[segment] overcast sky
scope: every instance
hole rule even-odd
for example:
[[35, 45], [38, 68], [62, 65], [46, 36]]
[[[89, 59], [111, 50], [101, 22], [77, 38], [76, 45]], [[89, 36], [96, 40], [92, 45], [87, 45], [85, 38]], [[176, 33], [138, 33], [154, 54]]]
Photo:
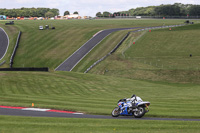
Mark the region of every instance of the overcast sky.
[[7, 9], [26, 7], [30, 8], [32, 7], [39, 8], [37, 7], [57, 8], [60, 10], [60, 15], [63, 15], [64, 11], [68, 10], [71, 13], [75, 12], [73, 11], [78, 11], [81, 17], [82, 16], [95, 16], [97, 12], [99, 12], [108, 11], [112, 13], [118, 11], [124, 11], [128, 10], [132, 8], [142, 7], [151, 6], [155, 6], [163, 4], [172, 4], [176, 3], [191, 4], [200, 4], [200, 0], [0, 0], [0, 8], [9, 8]]

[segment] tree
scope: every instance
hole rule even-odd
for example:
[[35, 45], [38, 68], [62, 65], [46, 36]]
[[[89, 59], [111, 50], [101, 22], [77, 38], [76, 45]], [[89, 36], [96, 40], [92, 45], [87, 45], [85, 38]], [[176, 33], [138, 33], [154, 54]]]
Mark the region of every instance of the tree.
[[7, 10], [4, 15], [12, 17], [17, 17], [17, 13], [16, 13], [15, 9], [11, 10]]
[[[1, 15], [5, 15], [11, 17], [31, 17], [29, 16], [34, 17], [45, 17], [47, 12], [51, 12], [52, 13], [48, 13], [47, 16], [56, 16], [59, 15], [59, 10], [55, 8], [52, 9], [48, 8], [25, 8], [23, 7], [19, 9], [0, 9], [0, 13]], [[53, 15], [52, 14], [53, 12]]]
[[69, 11], [65, 11], [64, 13], [64, 17], [66, 15], [70, 15], [70, 12]]
[[96, 13], [96, 17], [102, 17], [102, 13], [101, 12], [97, 12], [99, 13]]
[[109, 17], [111, 13], [106, 11], [104, 12], [103, 13], [103, 17]]
[[47, 8], [37, 8], [37, 17], [45, 17], [45, 14], [51, 9]]
[[46, 14], [45, 12], [45, 17], [49, 17], [48, 18], [54, 17], [54, 13], [50, 12], [49, 10]]
[[38, 9], [32, 8], [31, 7], [30, 15], [29, 16], [33, 17], [37, 17], [37, 11], [36, 10]]
[[116, 12], [112, 15], [116, 16], [120, 16], [120, 12]]
[[48, 10], [54, 14], [54, 16], [58, 16], [59, 14], [59, 9], [54, 8], [52, 9]]
[[190, 16], [200, 16], [200, 5], [194, 5], [190, 7], [189, 12]]
[[76, 10], [74, 13], [75, 14], [79, 14]]

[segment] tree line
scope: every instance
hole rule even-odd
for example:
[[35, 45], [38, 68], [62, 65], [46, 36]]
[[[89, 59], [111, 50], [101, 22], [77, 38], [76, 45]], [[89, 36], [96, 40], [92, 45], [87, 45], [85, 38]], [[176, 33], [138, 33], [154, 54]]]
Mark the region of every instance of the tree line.
[[25, 8], [23, 7], [19, 9], [0, 9], [0, 15], [3, 15], [11, 17], [53, 17], [59, 15], [59, 9], [53, 8], [54, 9], [46, 8]]
[[124, 16], [158, 16], [162, 17], [173, 16], [200, 16], [200, 5], [185, 4], [179, 3], [175, 3], [172, 5], [170, 4], [157, 6], [139, 7], [135, 9], [133, 8], [127, 11], [116, 12], [112, 13], [106, 11], [102, 13], [100, 12], [96, 13], [96, 16], [99, 17], [107, 17]]
[[[70, 12], [69, 11], [65, 11], [64, 13], [64, 17], [66, 15], [70, 15]], [[73, 14], [79, 14], [76, 10]]]

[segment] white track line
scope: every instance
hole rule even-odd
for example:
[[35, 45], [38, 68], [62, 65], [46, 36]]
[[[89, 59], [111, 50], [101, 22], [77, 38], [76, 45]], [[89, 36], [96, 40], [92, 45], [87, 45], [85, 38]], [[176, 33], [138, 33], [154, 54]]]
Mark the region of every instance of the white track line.
[[9, 38], [7, 34], [4, 29], [0, 27], [0, 29], [2, 29], [6, 35], [8, 40], [8, 44], [6, 50], [6, 51], [3, 56], [2, 58], [0, 58], [1, 61], [3, 59], [7, 52], [9, 45]]
[[83, 115], [83, 113], [74, 113], [72, 114], [79, 115]]
[[50, 110], [52, 109], [46, 109], [34, 108], [25, 108], [21, 110], [32, 111], [38, 111], [45, 112]]
[[72, 71], [74, 67], [76, 67], [79, 62], [92, 51], [98, 44], [102, 42], [105, 38], [111, 34], [111, 33], [106, 36], [99, 42], [89, 51], [76, 63], [72, 68], [72, 69], [69, 70]]
[[[107, 30], [111, 30], [112, 29], [106, 29], [106, 30], [102, 30], [98, 32], [89, 40], [77, 50], [70, 56], [68, 58], [53, 71], [55, 71], [62, 65], [66, 62], [65, 61], [66, 61], [71, 57], [84, 46], [91, 40], [100, 33]], [[72, 67], [73, 68], [69, 70], [72, 71], [74, 67], [76, 67], [79, 62], [92, 50], [100, 43], [108, 36], [111, 34], [111, 33], [106, 36], [98, 43], [88, 52]], [[160, 27], [149, 27], [151, 28], [146, 28], [149, 29], [156, 29]], [[126, 28], [128, 29], [124, 29], [126, 30], [135, 29], [133, 28]], [[176, 25], [179, 26], [181, 25]], [[167, 27], [166, 25], [165, 27]], [[141, 31], [140, 29], [139, 31]]]
[[[77, 50], [62, 63], [55, 69], [55, 71], [62, 65], [66, 62], [65, 61], [66, 61], [71, 57], [84, 46], [91, 40], [95, 37], [93, 37], [84, 44]], [[97, 32], [95, 36], [102, 32], [104, 30], [100, 31], [98, 33]], [[71, 71], [71, 70], [70, 69], [70, 71]]]

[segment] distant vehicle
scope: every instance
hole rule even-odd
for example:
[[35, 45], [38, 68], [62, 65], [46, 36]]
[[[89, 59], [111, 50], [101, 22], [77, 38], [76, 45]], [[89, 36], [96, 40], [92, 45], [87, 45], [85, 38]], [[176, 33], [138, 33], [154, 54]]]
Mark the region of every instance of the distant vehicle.
[[4, 24], [6, 25], [14, 25], [14, 21], [10, 21], [6, 23]]
[[39, 26], [39, 30], [43, 30], [44, 29], [43, 26]]
[[45, 28], [48, 29], [49, 29], [49, 25], [46, 25]]
[[43, 17], [39, 17], [39, 18], [36, 19], [38, 20], [44, 20], [44, 18]]
[[2, 15], [0, 15], [0, 20], [6, 20], [6, 16]]

